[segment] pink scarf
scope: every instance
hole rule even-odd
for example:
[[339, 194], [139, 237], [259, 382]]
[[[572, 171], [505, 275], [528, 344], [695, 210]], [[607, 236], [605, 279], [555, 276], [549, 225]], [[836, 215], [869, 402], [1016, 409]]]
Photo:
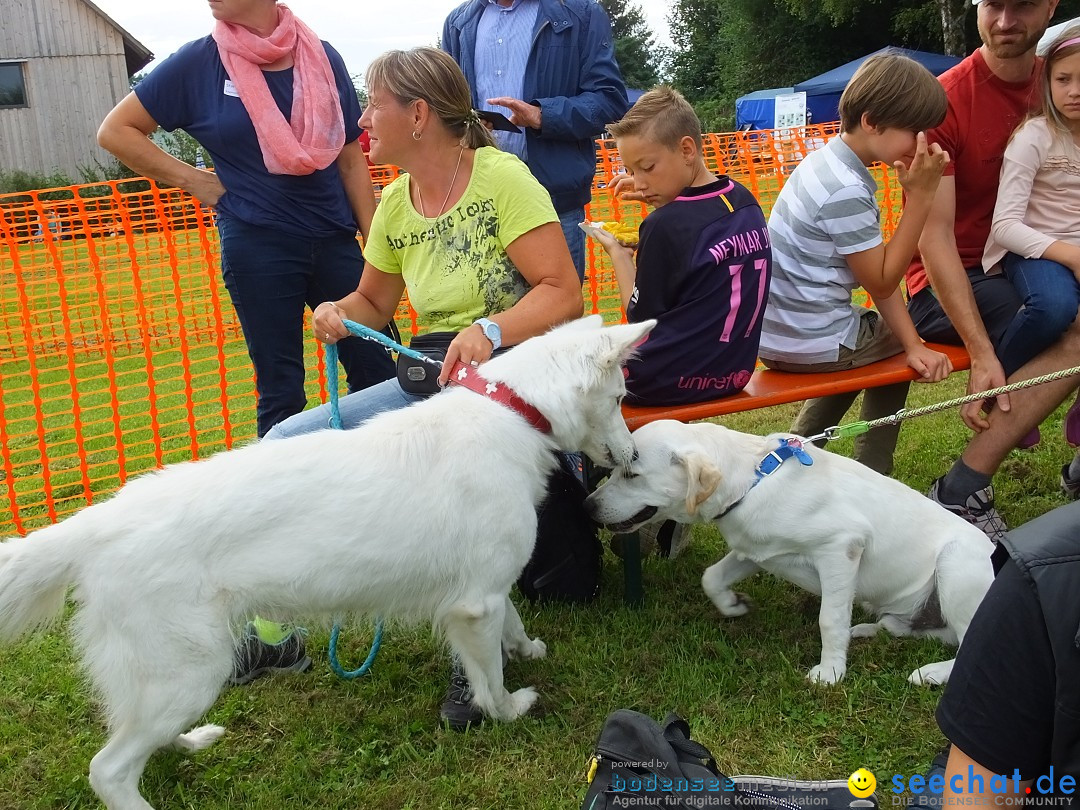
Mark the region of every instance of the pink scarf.
[[[271, 174], [306, 175], [330, 165], [338, 156], [345, 141], [343, 114], [331, 65], [318, 36], [284, 5], [279, 3], [279, 21], [272, 35], [264, 38], [241, 26], [218, 20], [213, 32], [221, 60], [254, 126], [266, 168]], [[291, 53], [294, 61], [293, 96], [290, 123], [285, 120], [271, 94], [260, 66], [274, 62]]]

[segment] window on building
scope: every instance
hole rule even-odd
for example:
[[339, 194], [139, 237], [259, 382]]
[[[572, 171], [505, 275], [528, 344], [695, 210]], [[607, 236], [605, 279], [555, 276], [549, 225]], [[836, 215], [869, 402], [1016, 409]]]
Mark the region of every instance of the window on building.
[[0, 64], [0, 108], [28, 107], [23, 62], [9, 62]]

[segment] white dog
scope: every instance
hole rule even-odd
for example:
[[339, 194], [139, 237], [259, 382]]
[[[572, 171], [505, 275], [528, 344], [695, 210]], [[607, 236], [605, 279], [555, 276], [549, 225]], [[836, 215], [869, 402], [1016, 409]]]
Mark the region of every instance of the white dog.
[[[650, 521], [668, 519], [683, 523], [716, 522], [731, 551], [702, 575], [703, 588], [723, 616], [734, 617], [748, 613], [746, 600], [730, 588], [736, 583], [762, 569], [821, 596], [819, 620], [822, 649], [820, 663], [809, 671], [811, 681], [833, 683], [845, 676], [849, 637], [869, 637], [882, 628], [895, 635], [929, 635], [959, 645], [972, 617], [993, 578], [991, 541], [979, 530], [898, 481], [885, 477], [850, 459], [814, 447], [791, 444], [780, 450], [785, 434], [762, 437], [732, 431], [715, 424], [656, 421], [633, 433], [638, 455], [629, 470], [617, 470], [587, 501], [594, 519], [616, 530], [628, 531]], [[912, 683], [938, 684], [945, 683], [954, 663], [950, 660], [921, 666], [908, 677]], [[857, 600], [880, 621], [851, 627], [852, 604]]]
[[110, 739], [90, 764], [90, 783], [109, 810], [148, 810], [137, 785], [149, 755], [163, 745], [198, 751], [225, 731], [208, 725], [181, 734], [213, 704], [232, 668], [236, 625], [256, 613], [294, 617], [365, 614], [434, 622], [463, 662], [478, 707], [494, 718], [508, 722], [528, 711], [538, 695], [529, 687], [510, 693], [504, 688], [500, 646], [514, 657], [543, 657], [545, 644], [528, 637], [507, 594], [532, 553], [537, 511], [557, 450], [583, 450], [596, 460], [619, 467], [630, 463], [634, 446], [618, 407], [625, 390], [620, 364], [656, 322], [601, 329], [597, 316], [562, 326], [482, 365], [480, 372], [490, 383], [509, 387], [550, 421], [550, 434], [534, 429], [521, 414], [478, 393], [455, 387], [414, 406], [376, 417], [355, 431], [326, 431], [277, 442], [266, 442], [140, 477], [108, 501], [90, 507], [60, 524], [0, 544], [0, 638], [9, 639], [62, 613], [68, 585], [75, 585], [75, 634], [89, 674], [107, 709]]

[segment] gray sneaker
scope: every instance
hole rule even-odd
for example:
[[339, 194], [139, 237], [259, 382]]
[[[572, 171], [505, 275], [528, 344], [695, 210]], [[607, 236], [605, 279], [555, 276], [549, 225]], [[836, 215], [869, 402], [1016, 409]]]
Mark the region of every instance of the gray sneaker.
[[1080, 480], [1070, 479], [1070, 472], [1071, 462], [1062, 466], [1060, 484], [1062, 493], [1067, 497], [1073, 500], [1080, 499]]
[[963, 504], [955, 504], [941, 500], [940, 491], [943, 476], [934, 481], [927, 495], [934, 502], [978, 528], [995, 544], [999, 543], [1008, 530], [1007, 524], [995, 507], [993, 486], [989, 485], [983, 489], [971, 494]]
[[311, 659], [306, 655], [304, 635], [306, 631], [298, 627], [278, 644], [272, 645], [260, 640], [253, 625], [249, 623], [234, 652], [234, 669], [228, 683], [235, 685], [245, 685], [262, 676], [278, 673], [299, 673], [307, 671], [312, 665]]

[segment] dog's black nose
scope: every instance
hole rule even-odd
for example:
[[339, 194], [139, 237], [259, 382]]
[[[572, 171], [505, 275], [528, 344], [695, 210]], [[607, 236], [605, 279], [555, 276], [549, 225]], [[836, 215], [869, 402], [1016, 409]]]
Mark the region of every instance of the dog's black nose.
[[635, 446], [635, 448], [632, 455], [631, 460], [633, 462], [637, 461], [639, 458], [639, 453]]

